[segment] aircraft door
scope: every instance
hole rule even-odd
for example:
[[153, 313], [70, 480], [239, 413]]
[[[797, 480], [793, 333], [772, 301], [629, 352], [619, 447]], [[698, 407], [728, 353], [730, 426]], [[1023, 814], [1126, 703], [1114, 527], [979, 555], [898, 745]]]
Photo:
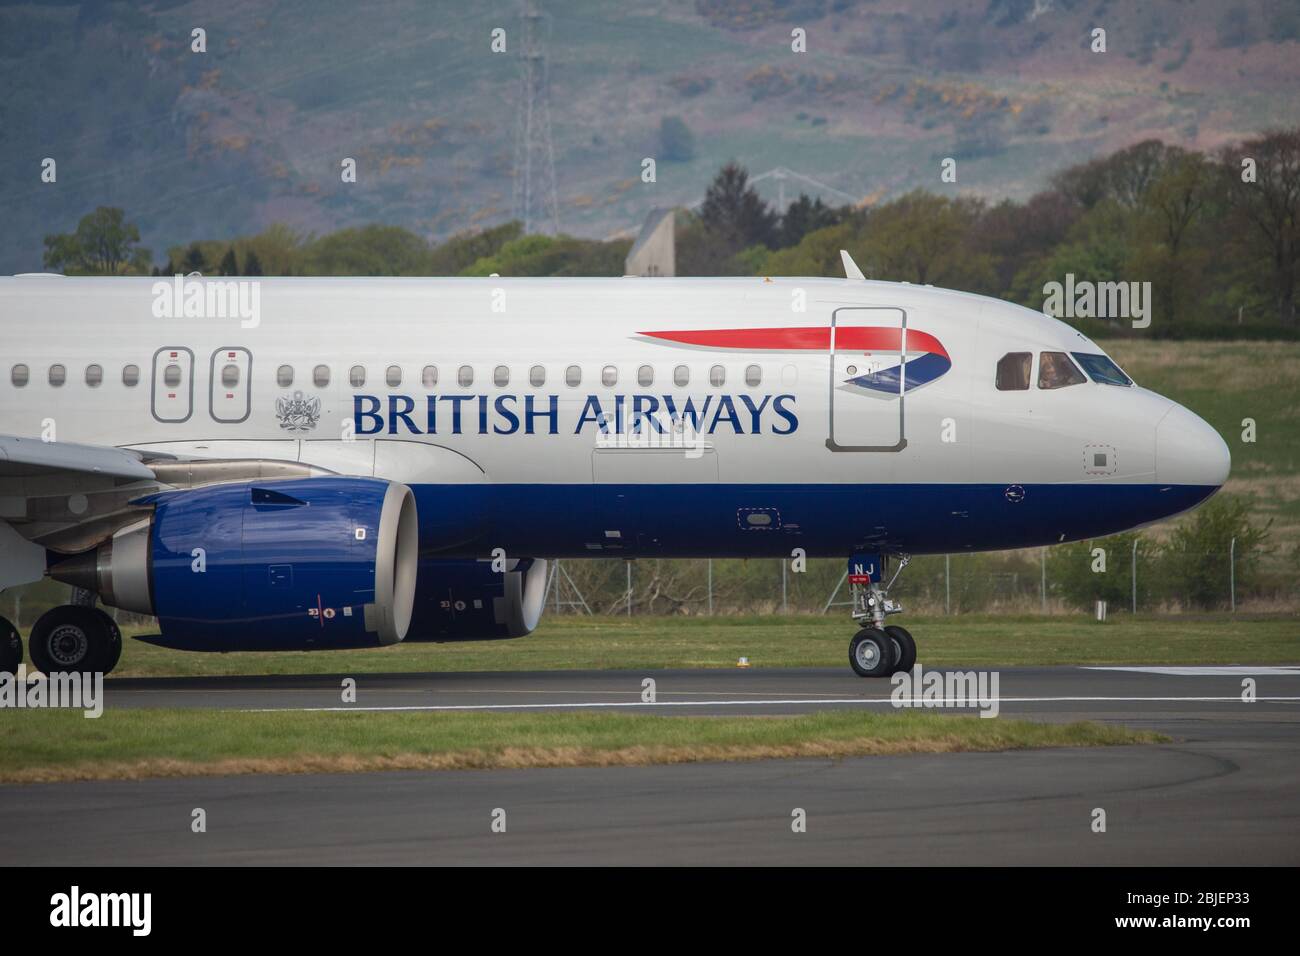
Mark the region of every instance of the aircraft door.
[[829, 433], [827, 447], [836, 452], [897, 452], [906, 447], [904, 407], [906, 386], [907, 319], [905, 310], [894, 307], [843, 307], [832, 311], [830, 330]]
[[152, 373], [152, 414], [157, 421], [167, 423], [178, 423], [187, 421], [191, 417], [193, 406], [193, 353], [189, 348], [172, 346], [160, 348], [154, 355]]
[[210, 414], [215, 421], [223, 423], [239, 423], [248, 419], [250, 411], [251, 371], [251, 353], [242, 347], [225, 347], [212, 353], [209, 381], [209, 393]]

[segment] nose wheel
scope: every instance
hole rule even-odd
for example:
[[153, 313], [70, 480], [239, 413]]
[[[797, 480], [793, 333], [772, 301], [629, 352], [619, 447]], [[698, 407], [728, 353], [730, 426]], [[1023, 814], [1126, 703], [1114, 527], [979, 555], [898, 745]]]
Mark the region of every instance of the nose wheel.
[[883, 677], [903, 671], [910, 671], [916, 663], [917, 653], [916, 643], [909, 631], [902, 627], [884, 625], [887, 615], [902, 612], [902, 606], [888, 597], [888, 592], [910, 559], [907, 555], [899, 556], [897, 568], [887, 584], [882, 583], [889, 559], [887, 555], [855, 554], [849, 560], [849, 568], [846, 576], [850, 584], [852, 600], [852, 618], [863, 626], [850, 641], [849, 659], [854, 672], [862, 677]]
[[897, 645], [883, 630], [869, 626], [859, 631], [850, 642], [849, 661], [855, 673], [862, 677], [884, 677], [892, 673], [895, 659]]

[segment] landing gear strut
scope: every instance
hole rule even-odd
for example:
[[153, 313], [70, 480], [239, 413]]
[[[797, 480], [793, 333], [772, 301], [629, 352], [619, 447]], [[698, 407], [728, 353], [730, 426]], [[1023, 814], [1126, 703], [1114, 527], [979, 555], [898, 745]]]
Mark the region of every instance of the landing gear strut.
[[849, 659], [853, 670], [861, 677], [883, 677], [912, 668], [916, 660], [916, 645], [911, 633], [901, 627], [884, 625], [887, 615], [902, 612], [902, 606], [886, 595], [911, 557], [904, 555], [899, 557], [898, 565], [888, 583], [882, 585], [888, 557], [883, 555], [854, 555], [849, 561], [848, 577], [852, 600], [852, 618], [863, 626], [850, 642]]

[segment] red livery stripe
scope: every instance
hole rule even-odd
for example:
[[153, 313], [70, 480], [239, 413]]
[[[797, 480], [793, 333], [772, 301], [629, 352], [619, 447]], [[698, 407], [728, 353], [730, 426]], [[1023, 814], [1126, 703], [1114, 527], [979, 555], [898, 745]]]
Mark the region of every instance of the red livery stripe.
[[[787, 327], [783, 328], [761, 328], [641, 332], [644, 336], [690, 345], [735, 350], [830, 351], [831, 331], [830, 327]], [[836, 350], [886, 351], [899, 352], [902, 346], [902, 330], [898, 328], [846, 326], [835, 329]], [[937, 338], [925, 332], [909, 328], [906, 338], [908, 351], [926, 351], [948, 358], [948, 354]]]

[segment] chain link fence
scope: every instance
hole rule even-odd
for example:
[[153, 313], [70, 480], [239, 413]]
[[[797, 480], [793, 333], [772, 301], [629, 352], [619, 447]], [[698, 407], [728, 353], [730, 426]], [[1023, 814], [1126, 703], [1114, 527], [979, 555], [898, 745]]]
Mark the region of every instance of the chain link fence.
[[[890, 593], [911, 611], [932, 614], [1003, 612], [1050, 614], [1094, 610], [1097, 601], [1106, 601], [1108, 612], [1175, 613], [1202, 610], [1296, 611], [1300, 606], [1293, 570], [1266, 551], [1176, 552], [1084, 542], [1052, 548], [990, 554], [960, 554], [917, 557], [904, 569]], [[634, 561], [588, 559], [553, 562], [547, 592], [547, 612], [620, 615], [823, 613], [849, 604], [844, 560], [809, 559], [802, 571], [794, 570], [794, 561], [773, 559], [677, 560], [642, 559]]]
[[[1297, 557], [1257, 549], [1198, 552], [1170, 551], [1147, 542], [1112, 539], [1023, 551], [914, 557], [890, 592], [909, 612], [929, 614], [1004, 613], [1033, 614], [1092, 613], [1098, 600], [1106, 601], [1108, 612], [1176, 613], [1206, 610], [1276, 612], [1300, 610]], [[844, 560], [809, 559], [796, 572], [794, 560], [764, 559], [667, 560], [574, 559], [550, 563], [545, 610], [550, 614], [647, 615], [805, 614], [844, 611], [850, 599]], [[25, 629], [50, 607], [69, 602], [70, 587], [47, 580], [0, 594], [0, 614]], [[123, 624], [145, 624], [152, 619], [122, 611], [109, 611]]]

